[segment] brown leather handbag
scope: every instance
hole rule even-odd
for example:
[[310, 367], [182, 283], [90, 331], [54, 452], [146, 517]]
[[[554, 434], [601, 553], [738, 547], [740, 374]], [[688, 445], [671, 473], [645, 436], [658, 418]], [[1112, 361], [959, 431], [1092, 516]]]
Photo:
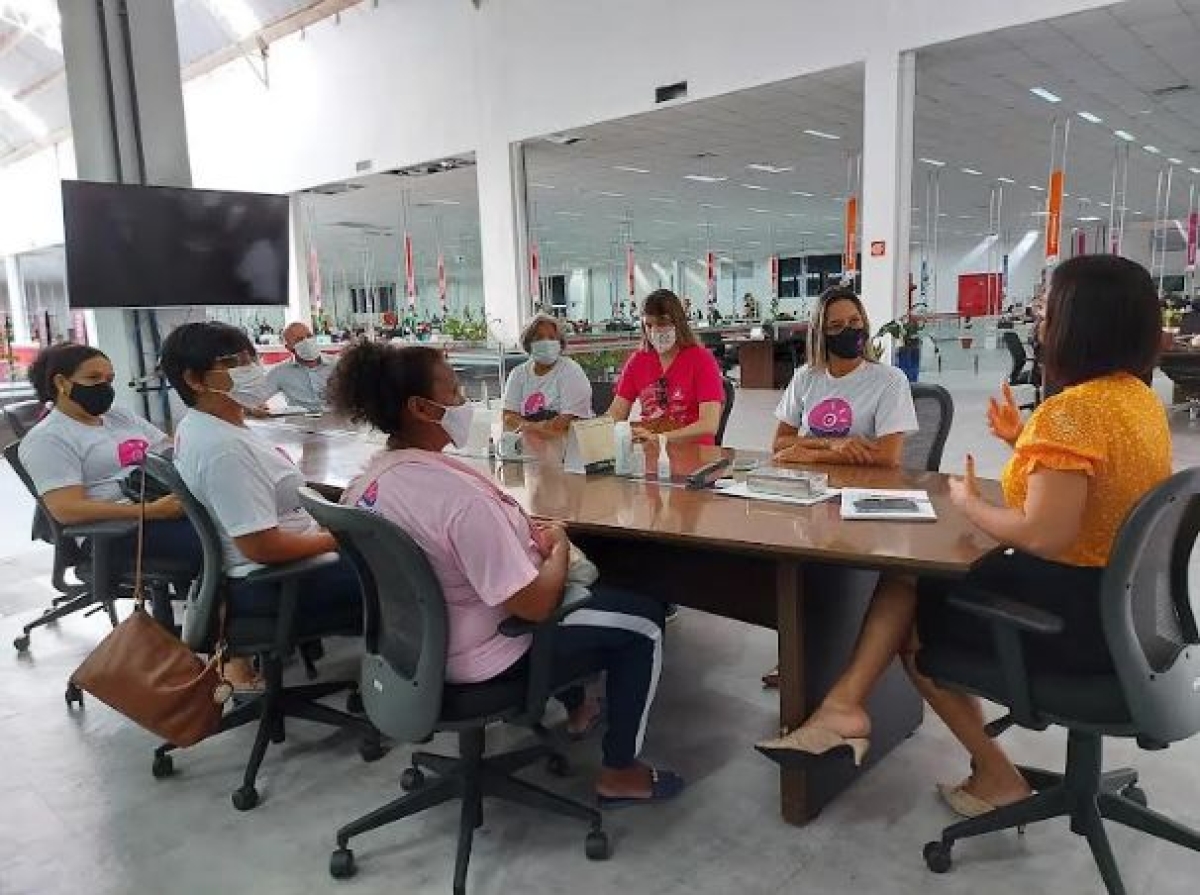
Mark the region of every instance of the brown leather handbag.
[[132, 614], [115, 627], [74, 672], [72, 682], [146, 729], [178, 747], [191, 746], [217, 731], [230, 687], [223, 679], [221, 648], [206, 663], [181, 640], [158, 623], [145, 611], [142, 575], [142, 561], [145, 519], [145, 495], [143, 486], [138, 531], [135, 577], [135, 605]]

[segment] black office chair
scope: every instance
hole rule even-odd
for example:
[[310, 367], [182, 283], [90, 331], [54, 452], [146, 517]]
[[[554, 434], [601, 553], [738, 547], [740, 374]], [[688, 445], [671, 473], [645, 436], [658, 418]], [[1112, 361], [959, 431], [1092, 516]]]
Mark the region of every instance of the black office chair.
[[616, 382], [608, 381], [591, 381], [592, 395], [592, 405], [593, 413], [597, 416], [601, 416], [607, 413], [611, 406], [615, 391]]
[[26, 400], [4, 406], [3, 411], [6, 422], [16, 438], [23, 438], [27, 433], [41, 418], [45, 412], [46, 405], [38, 400]]
[[[382, 732], [400, 742], [423, 743], [439, 730], [458, 733], [459, 755], [453, 758], [416, 751], [400, 782], [407, 794], [339, 829], [329, 871], [336, 878], [348, 878], [357, 872], [353, 853], [348, 847], [352, 838], [457, 798], [462, 801], [454, 886], [455, 895], [463, 895], [474, 832], [483, 823], [482, 800], [487, 796], [589, 823], [585, 854], [592, 860], [607, 859], [611, 847], [599, 812], [512, 776], [542, 758], [553, 774], [566, 774], [566, 760], [548, 744], [549, 735], [540, 722], [550, 694], [593, 677], [601, 665], [597, 656], [579, 654], [576, 666], [564, 674], [553, 670], [554, 639], [560, 620], [590, 603], [590, 595], [563, 605], [540, 625], [509, 618], [499, 631], [510, 638], [533, 634], [528, 675], [478, 684], [446, 683], [447, 613], [440, 585], [421, 550], [397, 525], [369, 511], [330, 504], [309, 488], [301, 491], [303, 507], [336, 537], [343, 552], [357, 568], [364, 589], [366, 654], [362, 663], [360, 686], [367, 714]], [[538, 744], [500, 755], [485, 756], [485, 728], [496, 721], [528, 727], [542, 740]], [[425, 770], [438, 775], [436, 781], [425, 783]]]
[[906, 469], [939, 472], [945, 445], [954, 419], [954, 404], [950, 393], [942, 386], [923, 383], [912, 383], [910, 387], [919, 427], [918, 431], [905, 436], [903, 447], [901, 465]]
[[[119, 599], [132, 598], [135, 581], [132, 569], [116, 574], [112, 571], [120, 566], [113, 552], [118, 542], [134, 533], [137, 527], [136, 522], [119, 520], [63, 525], [56, 522], [37, 493], [36, 487], [19, 458], [19, 440], [4, 448], [4, 456], [34, 499], [46, 534], [38, 536], [54, 546], [53, 586], [62, 594], [36, 619], [24, 626], [22, 632], [14, 641], [14, 646], [20, 653], [29, 649], [32, 631], [80, 611], [88, 615], [102, 610], [106, 611], [113, 626], [119, 623], [114, 603]], [[143, 565], [143, 580], [154, 617], [169, 628], [173, 623], [171, 600], [173, 594], [182, 597], [190, 586], [193, 570], [162, 560], [148, 559]], [[67, 705], [83, 703], [83, 693], [73, 684], [68, 684], [66, 696]], [[79, 583], [67, 582], [66, 575], [73, 572]]]
[[[360, 712], [361, 704], [354, 681], [333, 681], [290, 687], [283, 684], [283, 662], [297, 650], [330, 636], [359, 637], [360, 630], [327, 626], [317, 632], [307, 625], [303, 637], [300, 633], [298, 576], [339, 560], [335, 553], [254, 570], [239, 581], [278, 584], [280, 592], [277, 612], [273, 615], [242, 616], [224, 603], [230, 582], [224, 572], [222, 544], [218, 529], [205, 507], [191, 493], [171, 462], [153, 453], [146, 458], [146, 473], [178, 497], [200, 538], [203, 556], [201, 573], [189, 593], [182, 639], [197, 653], [212, 654], [223, 640], [228, 656], [257, 657], [265, 682], [265, 692], [225, 713], [219, 730], [223, 732], [258, 720], [259, 726], [240, 788], [231, 793], [234, 807], [241, 812], [253, 809], [260, 802], [255, 779], [270, 743], [285, 742], [285, 718], [295, 718], [354, 731], [363, 737], [359, 752], [364, 761], [376, 761], [386, 753], [377, 731], [366, 719], [330, 708], [316, 700], [348, 690], [347, 712]], [[172, 775], [174, 744], [164, 743], [155, 750], [152, 772], [157, 779]], [[221, 612], [226, 609], [222, 630]]]
[[916, 657], [919, 670], [943, 686], [968, 691], [1008, 707], [1011, 714], [988, 728], [993, 735], [1013, 723], [1037, 731], [1054, 724], [1069, 730], [1065, 775], [1022, 768], [1036, 795], [944, 829], [940, 840], [925, 845], [925, 860], [938, 873], [948, 871], [955, 841], [1058, 817], [1069, 817], [1072, 832], [1087, 838], [1109, 894], [1126, 892], [1102, 823], [1105, 818], [1193, 850], [1200, 850], [1200, 835], [1149, 809], [1135, 770], [1102, 771], [1102, 743], [1104, 736], [1134, 738], [1143, 749], [1159, 750], [1200, 733], [1200, 598], [1190, 590], [1189, 563], [1200, 529], [1200, 470], [1192, 469], [1177, 474], [1144, 498], [1123, 524], [1104, 575], [1100, 600], [1104, 635], [1115, 665], [1114, 675], [1070, 675], [1031, 673], [1024, 660], [1023, 640], [1062, 631], [1062, 621], [1050, 613], [1021, 604], [1019, 595], [997, 595], [971, 589], [950, 597], [952, 605], [991, 623], [997, 658], [949, 649], [924, 647]]
[[715, 358], [723, 374], [728, 374], [733, 365], [730, 353], [721, 334], [714, 331], [701, 329], [699, 333], [700, 342]]
[[1011, 366], [1007, 381], [1010, 386], [1030, 386], [1034, 388], [1034, 401], [1020, 406], [1024, 409], [1031, 409], [1041, 403], [1041, 372], [1036, 358], [1029, 355], [1019, 335], [1013, 330], [1001, 331], [1001, 339], [1011, 358]]
[[718, 429], [715, 435], [716, 445], [723, 445], [723, 439], [732, 411], [736, 398], [736, 389], [734, 384], [729, 378], [723, 378], [724, 397]]

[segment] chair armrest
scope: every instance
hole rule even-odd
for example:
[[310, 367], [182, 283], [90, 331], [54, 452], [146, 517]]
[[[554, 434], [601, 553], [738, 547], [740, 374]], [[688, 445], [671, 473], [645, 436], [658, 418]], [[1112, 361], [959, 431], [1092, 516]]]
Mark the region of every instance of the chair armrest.
[[94, 540], [115, 539], [135, 533], [138, 526], [137, 521], [127, 520], [109, 520], [74, 524], [63, 526], [60, 530], [63, 536], [68, 537], [89, 538]]
[[291, 562], [268, 566], [263, 568], [254, 570], [240, 579], [249, 583], [275, 583], [332, 565], [340, 561], [340, 554], [330, 552]]
[[956, 585], [947, 601], [953, 607], [983, 619], [994, 624], [998, 624], [1024, 632], [1041, 635], [1052, 635], [1061, 633], [1065, 627], [1062, 619], [1048, 612], [981, 588], [968, 585]]
[[[574, 612], [589, 605], [594, 599], [590, 591], [579, 588], [567, 588], [562, 601], [556, 609], [545, 619], [537, 623], [515, 617], [508, 617], [498, 628], [499, 633], [506, 637], [514, 638], [537, 633], [540, 629], [557, 626], [561, 621]], [[571, 591], [579, 591], [573, 595]]]

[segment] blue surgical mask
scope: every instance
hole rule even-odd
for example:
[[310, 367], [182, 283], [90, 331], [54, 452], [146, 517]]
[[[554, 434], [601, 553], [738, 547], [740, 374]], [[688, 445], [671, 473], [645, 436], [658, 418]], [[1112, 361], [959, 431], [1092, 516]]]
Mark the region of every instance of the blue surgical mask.
[[561, 356], [562, 348], [561, 343], [557, 340], [551, 339], [549, 340], [538, 340], [531, 343], [530, 354], [535, 363], [545, 366], [553, 366]]

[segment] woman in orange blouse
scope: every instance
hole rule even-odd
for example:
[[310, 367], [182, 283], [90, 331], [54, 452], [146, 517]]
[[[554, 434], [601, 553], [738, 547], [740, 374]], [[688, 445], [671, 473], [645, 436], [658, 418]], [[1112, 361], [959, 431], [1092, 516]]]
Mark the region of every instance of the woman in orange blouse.
[[[1040, 672], [1103, 673], [1113, 669], [1100, 622], [1099, 586], [1117, 531], [1136, 502], [1171, 474], [1171, 442], [1164, 406], [1144, 381], [1157, 363], [1161, 326], [1156, 291], [1149, 273], [1138, 264], [1115, 256], [1083, 256], [1064, 263], [1053, 274], [1044, 318], [1039, 323], [1048, 379], [1064, 390], [1042, 404], [1025, 424], [1007, 387], [1002, 402], [992, 401], [988, 415], [991, 431], [1014, 448], [1002, 478], [1004, 506], [995, 506], [980, 497], [970, 456], [966, 476], [951, 483], [951, 499], [975, 526], [1008, 548], [992, 553], [969, 577], [968, 582], [1054, 613], [1065, 621], [1060, 635], [1024, 638], [1027, 661]], [[938, 786], [952, 810], [971, 817], [1027, 797], [1029, 786], [997, 743], [986, 735], [980, 700], [966, 694], [942, 689], [916, 671], [911, 658], [919, 641], [987, 654], [994, 650], [990, 628], [979, 619], [950, 607], [945, 599], [954, 583], [886, 575], [880, 582], [849, 665], [816, 712], [798, 730], [758, 748], [782, 763], [800, 763], [848, 750], [859, 763], [869, 744], [870, 719], [864, 707], [867, 696], [898, 653], [923, 696], [972, 756], [974, 772], [963, 783]]]

